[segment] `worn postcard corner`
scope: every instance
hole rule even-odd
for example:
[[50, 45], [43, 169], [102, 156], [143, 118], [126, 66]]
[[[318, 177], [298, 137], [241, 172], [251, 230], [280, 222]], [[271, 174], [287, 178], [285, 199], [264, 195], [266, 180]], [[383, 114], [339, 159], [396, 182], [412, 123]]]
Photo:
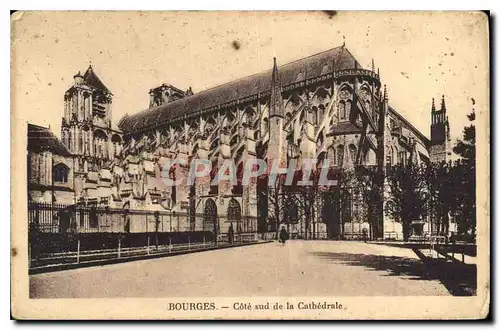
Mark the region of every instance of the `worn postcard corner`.
[[483, 12], [385, 12], [381, 11], [207, 12], [30, 11], [11, 14], [12, 133], [11, 312], [15, 319], [142, 319], [307, 319], [486, 319], [490, 306], [490, 152], [489, 17]]

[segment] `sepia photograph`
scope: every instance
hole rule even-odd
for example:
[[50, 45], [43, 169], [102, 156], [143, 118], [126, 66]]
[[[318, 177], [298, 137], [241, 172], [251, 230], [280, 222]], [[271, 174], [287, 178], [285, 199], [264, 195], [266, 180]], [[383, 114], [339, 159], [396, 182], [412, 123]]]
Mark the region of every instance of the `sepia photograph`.
[[11, 14], [11, 82], [12, 168], [11, 273], [12, 316], [17, 319], [475, 319], [487, 317], [490, 301], [490, 49], [488, 12], [374, 11], [18, 11]]

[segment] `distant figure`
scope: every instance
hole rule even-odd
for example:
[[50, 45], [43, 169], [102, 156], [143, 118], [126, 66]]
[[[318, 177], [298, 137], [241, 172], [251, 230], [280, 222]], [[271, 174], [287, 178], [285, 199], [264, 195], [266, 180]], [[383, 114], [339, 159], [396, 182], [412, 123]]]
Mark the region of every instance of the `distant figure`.
[[362, 232], [363, 240], [366, 243], [368, 239], [368, 232], [366, 228], [363, 228]]
[[231, 223], [228, 230], [228, 239], [230, 244], [233, 244], [234, 240], [234, 231], [232, 223]]
[[284, 245], [286, 241], [287, 239], [288, 241], [289, 235], [287, 231], [286, 231], [285, 227], [282, 227], [282, 228], [279, 235], [279, 242], [283, 244]]

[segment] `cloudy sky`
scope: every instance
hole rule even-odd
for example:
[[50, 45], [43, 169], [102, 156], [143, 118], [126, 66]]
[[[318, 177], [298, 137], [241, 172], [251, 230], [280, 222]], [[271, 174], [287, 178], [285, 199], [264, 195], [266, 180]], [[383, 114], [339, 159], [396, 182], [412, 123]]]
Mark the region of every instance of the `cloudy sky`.
[[[438, 107], [441, 95], [445, 93], [453, 140], [459, 137], [471, 106], [471, 96], [476, 102], [476, 111], [481, 115], [488, 115], [489, 94], [488, 73], [489, 68], [487, 24], [486, 16], [479, 13], [367, 12], [340, 12], [334, 15], [321, 12], [60, 12], [28, 12], [16, 14], [12, 25], [12, 99], [15, 123], [28, 122], [49, 126], [58, 136], [63, 112], [63, 94], [72, 84], [74, 74], [78, 71], [84, 72], [91, 61], [96, 73], [113, 93], [113, 119], [116, 123], [126, 113], [130, 114], [147, 108], [149, 100], [148, 90], [162, 83], [170, 83], [184, 90], [191, 86], [195, 92], [271, 68], [274, 55], [282, 64], [341, 45], [345, 41], [347, 47], [364, 67], [370, 67], [372, 58], [380, 71], [383, 82], [388, 87], [390, 104], [413, 123], [422, 133], [429, 136], [431, 98], [435, 96]], [[235, 41], [240, 45], [234, 48]]]

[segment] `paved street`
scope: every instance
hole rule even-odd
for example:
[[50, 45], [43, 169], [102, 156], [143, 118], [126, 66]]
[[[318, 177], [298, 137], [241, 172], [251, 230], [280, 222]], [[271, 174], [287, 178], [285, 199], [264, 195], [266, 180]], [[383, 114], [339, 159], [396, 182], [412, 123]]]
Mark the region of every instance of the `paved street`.
[[30, 276], [30, 293], [32, 298], [137, 297], [206, 297], [229, 296], [337, 296], [449, 295], [448, 290], [439, 281], [426, 273], [422, 263], [414, 253], [409, 249], [357, 242], [317, 241], [290, 241], [284, 246], [273, 243], [264, 244], [163, 258], [34, 275]]

